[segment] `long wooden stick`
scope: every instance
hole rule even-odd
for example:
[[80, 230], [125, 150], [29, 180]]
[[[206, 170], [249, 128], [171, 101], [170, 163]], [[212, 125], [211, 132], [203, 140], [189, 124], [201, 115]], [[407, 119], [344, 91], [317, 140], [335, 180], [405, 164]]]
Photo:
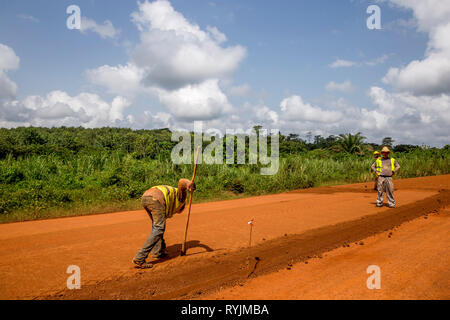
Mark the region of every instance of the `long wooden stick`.
[[[184, 239], [182, 247], [181, 255], [183, 256], [186, 255], [186, 250], [187, 250], [186, 246], [187, 236], [189, 224], [191, 210], [191, 206], [193, 197], [193, 191], [191, 191], [190, 194], [188, 212], [187, 221], [184, 235]], [[197, 150], [194, 168], [194, 171], [193, 176], [191, 182], [193, 183], [195, 179], [196, 176], [197, 166], [198, 159], [201, 148], [200, 145]]]

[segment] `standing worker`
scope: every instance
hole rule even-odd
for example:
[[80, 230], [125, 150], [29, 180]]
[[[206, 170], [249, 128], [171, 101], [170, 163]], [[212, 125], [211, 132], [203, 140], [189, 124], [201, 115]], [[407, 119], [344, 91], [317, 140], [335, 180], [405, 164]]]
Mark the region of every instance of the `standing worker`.
[[[377, 191], [378, 191], [378, 176], [377, 174], [375, 179], [374, 186], [374, 190]], [[379, 159], [381, 154], [380, 153], [379, 151], [376, 151], [372, 154], [374, 155], [375, 161]]]
[[195, 189], [195, 183], [185, 179], [179, 179], [178, 188], [163, 185], [152, 187], [143, 194], [142, 199], [142, 204], [152, 221], [152, 230], [150, 235], [132, 261], [137, 267], [145, 269], [154, 267], [151, 263], [146, 263], [147, 256], [151, 253], [153, 258], [162, 258], [168, 255], [165, 252], [166, 245], [163, 237], [166, 226], [166, 219], [170, 218], [175, 214], [182, 213], [185, 208], [188, 190], [192, 193]]
[[392, 176], [396, 174], [400, 167], [397, 161], [389, 156], [391, 152], [388, 147], [384, 147], [381, 152], [382, 156], [375, 161], [372, 166], [373, 172], [377, 175], [378, 179], [378, 183], [377, 187], [378, 191], [377, 203], [377, 207], [382, 207], [384, 200], [384, 194], [386, 193], [388, 204], [390, 208], [395, 208], [394, 187]]

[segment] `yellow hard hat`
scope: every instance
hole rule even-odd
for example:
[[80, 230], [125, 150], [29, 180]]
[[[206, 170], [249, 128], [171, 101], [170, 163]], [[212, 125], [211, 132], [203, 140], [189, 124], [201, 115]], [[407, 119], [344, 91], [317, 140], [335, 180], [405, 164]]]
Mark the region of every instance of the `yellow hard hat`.
[[377, 155], [381, 154], [380, 153], [379, 151], [376, 151], [372, 154]]

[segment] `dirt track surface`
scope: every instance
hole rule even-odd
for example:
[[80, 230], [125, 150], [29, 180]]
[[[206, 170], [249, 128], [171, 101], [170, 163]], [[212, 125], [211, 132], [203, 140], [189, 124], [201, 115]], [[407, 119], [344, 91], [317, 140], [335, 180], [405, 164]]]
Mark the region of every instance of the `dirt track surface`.
[[[413, 219], [435, 213], [450, 204], [450, 176], [446, 176], [399, 180], [395, 180], [397, 209], [375, 208], [376, 194], [370, 190], [373, 184], [359, 184], [303, 190], [287, 193], [243, 199], [193, 205], [189, 233], [188, 256], [179, 257], [186, 219], [186, 215], [179, 215], [168, 221], [165, 238], [168, 245], [169, 257], [156, 263], [155, 268], [148, 270], [134, 269], [130, 261], [150, 232], [151, 222], [144, 211], [138, 211], [0, 225], [0, 299], [175, 299], [232, 296], [214, 292], [219, 288], [240, 285], [245, 289], [256, 281], [265, 279], [288, 267], [295, 272], [299, 263], [328, 260], [319, 258], [329, 251], [385, 232]], [[420, 265], [431, 275], [424, 281], [423, 288], [435, 288], [438, 273], [444, 281], [449, 279], [448, 274], [440, 271], [449, 269], [448, 248], [449, 242], [447, 218], [433, 225], [436, 232], [431, 232], [432, 226], [423, 224], [418, 229], [430, 228], [429, 234], [421, 232], [421, 244], [414, 249], [415, 241], [398, 241], [396, 250], [406, 254], [415, 250], [430, 252], [422, 257], [432, 262]], [[72, 264], [81, 268], [82, 290], [66, 290], [67, 269]], [[329, 296], [319, 290], [309, 296], [298, 292], [279, 294], [282, 299], [339, 297], [339, 290], [330, 288]], [[355, 248], [345, 248], [356, 251], [348, 257], [349, 263], [367, 265], [366, 245]], [[358, 286], [348, 286], [341, 297], [364, 298]], [[432, 297], [448, 298], [448, 286], [433, 290]], [[249, 232], [248, 220], [255, 219], [252, 248], [248, 248]], [[309, 272], [317, 277], [325, 268], [315, 270], [311, 262]], [[400, 270], [393, 267], [395, 277], [407, 279]], [[398, 256], [393, 264], [401, 267], [404, 259]], [[271, 292], [266, 282], [267, 298], [277, 298]], [[243, 291], [237, 298], [245, 299], [248, 292]], [[420, 223], [429, 223], [433, 220], [420, 219]], [[345, 264], [346, 258], [340, 257], [340, 263]], [[372, 255], [377, 256], [376, 249], [372, 249]], [[327, 284], [315, 285], [325, 289]], [[282, 292], [274, 285], [275, 292]], [[368, 277], [363, 271], [362, 277]], [[308, 281], [303, 278], [297, 281]]]
[[[202, 299], [237, 300], [245, 299], [256, 300], [339, 299], [392, 299], [396, 300], [427, 299], [450, 299], [450, 207], [437, 213], [408, 222], [395, 229], [367, 238], [362, 242], [336, 249], [324, 254], [322, 258], [312, 258], [305, 262], [287, 266], [279, 271], [250, 280], [243, 286], [233, 286], [202, 297]], [[380, 289], [368, 289], [367, 282], [373, 271], [367, 272], [367, 268], [374, 265], [380, 267]]]

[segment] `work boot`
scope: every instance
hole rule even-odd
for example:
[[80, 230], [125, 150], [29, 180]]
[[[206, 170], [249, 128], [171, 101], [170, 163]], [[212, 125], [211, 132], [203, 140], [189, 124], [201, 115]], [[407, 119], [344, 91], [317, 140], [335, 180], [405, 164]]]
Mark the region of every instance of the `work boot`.
[[134, 263], [136, 268], [144, 269], [148, 269], [153, 267], [153, 264], [145, 262], [146, 261], [138, 261], [134, 259], [131, 261]]

